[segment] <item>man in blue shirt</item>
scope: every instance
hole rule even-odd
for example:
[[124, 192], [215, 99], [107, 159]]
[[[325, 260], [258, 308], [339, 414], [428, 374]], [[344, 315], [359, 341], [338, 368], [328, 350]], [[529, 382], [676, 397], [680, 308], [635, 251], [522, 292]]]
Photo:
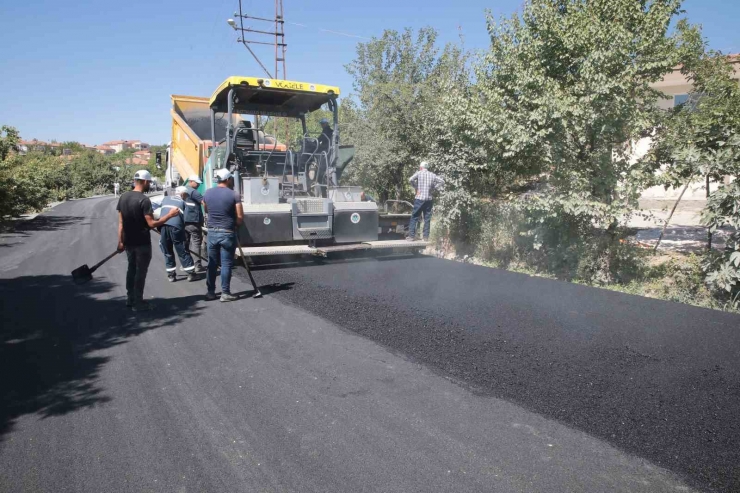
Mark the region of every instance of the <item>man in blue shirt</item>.
[[[189, 196], [189, 200], [186, 199], [185, 218], [186, 249], [190, 250], [192, 241], [193, 251], [202, 256], [202, 249], [203, 233], [202, 229], [204, 220], [202, 209], [203, 196], [199, 193], [197, 189], [202, 183], [201, 179], [196, 175], [192, 175], [188, 179], [187, 191]], [[195, 273], [205, 272], [200, 258], [195, 258]]]
[[176, 209], [181, 212], [169, 219], [162, 227], [160, 241], [160, 248], [164, 255], [168, 278], [170, 282], [176, 282], [176, 271], [177, 267], [175, 257], [175, 251], [179, 257], [183, 270], [188, 274], [188, 281], [196, 281], [195, 271], [195, 266], [192, 258], [186, 246], [185, 223], [184, 224], [183, 214], [185, 207], [185, 201], [188, 196], [186, 187], [177, 187], [174, 195], [166, 197], [162, 200], [161, 209], [162, 213], [170, 212], [170, 209]]
[[222, 290], [220, 301], [225, 302], [235, 301], [237, 297], [231, 294], [230, 285], [232, 268], [237, 244], [236, 239], [237, 229], [243, 220], [243, 210], [239, 193], [234, 191], [234, 177], [227, 169], [220, 169], [215, 172], [217, 186], [206, 191], [203, 200], [204, 209], [208, 216], [208, 251], [207, 288], [206, 300], [216, 300], [215, 282], [219, 260], [221, 264], [221, 286]]

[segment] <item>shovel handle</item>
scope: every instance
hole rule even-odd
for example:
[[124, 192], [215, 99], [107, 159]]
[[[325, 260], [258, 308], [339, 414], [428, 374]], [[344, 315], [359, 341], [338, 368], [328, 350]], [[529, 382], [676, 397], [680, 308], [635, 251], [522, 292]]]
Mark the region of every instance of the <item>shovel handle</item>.
[[90, 268], [90, 273], [94, 272], [94, 271], [106, 262], [121, 252], [117, 250]]

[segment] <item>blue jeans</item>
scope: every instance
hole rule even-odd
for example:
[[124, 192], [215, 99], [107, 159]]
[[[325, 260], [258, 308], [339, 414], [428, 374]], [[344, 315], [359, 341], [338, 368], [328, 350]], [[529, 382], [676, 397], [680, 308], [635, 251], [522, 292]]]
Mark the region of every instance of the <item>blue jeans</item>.
[[231, 233], [223, 231], [216, 231], [210, 230], [207, 235], [208, 253], [207, 280], [206, 285], [209, 293], [215, 293], [215, 282], [220, 258], [221, 272], [221, 287], [222, 293], [230, 294], [230, 285], [233, 263], [236, 247], [236, 242], [235, 233]]
[[432, 212], [433, 201], [431, 200], [423, 201], [419, 199], [415, 199], [409, 226], [409, 237], [414, 238], [416, 235], [416, 227], [421, 215], [423, 214], [424, 221], [423, 232], [423, 238], [428, 239], [430, 235], [430, 227]]

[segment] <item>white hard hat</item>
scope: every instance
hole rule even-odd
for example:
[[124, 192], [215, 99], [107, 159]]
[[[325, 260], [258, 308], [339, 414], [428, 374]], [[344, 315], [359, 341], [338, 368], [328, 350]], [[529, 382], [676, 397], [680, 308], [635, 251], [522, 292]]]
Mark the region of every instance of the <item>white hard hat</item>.
[[176, 186], [175, 193], [178, 195], [180, 195], [184, 193], [187, 193], [187, 188], [183, 186], [178, 186], [177, 188]]
[[215, 171], [214, 175], [215, 179], [219, 182], [223, 182], [226, 181], [233, 176], [228, 170], [229, 169], [222, 168], [224, 169], [219, 169]]
[[423, 169], [427, 169], [428, 167], [428, 162], [426, 161], [422, 161], [419, 167]]
[[198, 183], [198, 184], [202, 184], [202, 182], [200, 178], [196, 175], [191, 175], [188, 179], [188, 181], [192, 181]]
[[146, 170], [140, 170], [136, 172], [134, 176], [134, 180], [152, 181], [152, 176], [150, 172]]

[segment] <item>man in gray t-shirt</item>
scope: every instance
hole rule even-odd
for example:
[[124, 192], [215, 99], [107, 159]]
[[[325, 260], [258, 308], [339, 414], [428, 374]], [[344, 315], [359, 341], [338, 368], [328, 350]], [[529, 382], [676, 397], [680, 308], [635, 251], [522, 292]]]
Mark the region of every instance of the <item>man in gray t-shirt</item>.
[[243, 210], [239, 194], [233, 190], [234, 184], [234, 179], [231, 173], [226, 169], [219, 169], [214, 174], [219, 185], [206, 191], [203, 198], [204, 209], [208, 216], [208, 248], [207, 291], [206, 300], [216, 300], [215, 283], [219, 261], [221, 266], [221, 286], [222, 290], [220, 301], [224, 302], [233, 301], [238, 298], [230, 293], [231, 272], [237, 243], [236, 239], [237, 229], [243, 220]]

